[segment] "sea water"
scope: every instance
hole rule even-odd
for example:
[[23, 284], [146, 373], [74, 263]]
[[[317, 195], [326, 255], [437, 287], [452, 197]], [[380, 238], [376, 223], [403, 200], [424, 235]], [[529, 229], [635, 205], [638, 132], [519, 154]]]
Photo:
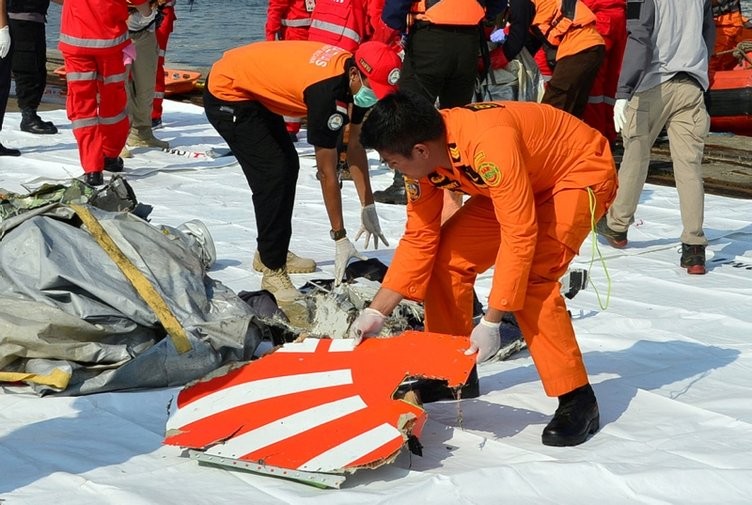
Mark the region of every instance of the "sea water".
[[[223, 52], [229, 49], [264, 39], [264, 28], [268, 3], [267, 0], [195, 0], [191, 3], [187, 0], [177, 0], [175, 8], [178, 19], [175, 23], [174, 30], [169, 39], [166, 57], [168, 65], [181, 68], [207, 68], [220, 58]], [[61, 6], [51, 2], [48, 15], [47, 34], [48, 49], [56, 49], [58, 44]]]
[[[264, 39], [264, 29], [268, 0], [192, 0], [177, 0], [176, 7], [177, 19], [174, 30], [169, 40], [166, 58], [169, 65], [181, 68], [206, 68], [211, 66], [226, 50], [252, 42]], [[47, 30], [48, 48], [57, 48], [61, 6], [51, 3], [49, 10]], [[742, 0], [743, 13], [748, 17], [752, 17], [752, 0]]]

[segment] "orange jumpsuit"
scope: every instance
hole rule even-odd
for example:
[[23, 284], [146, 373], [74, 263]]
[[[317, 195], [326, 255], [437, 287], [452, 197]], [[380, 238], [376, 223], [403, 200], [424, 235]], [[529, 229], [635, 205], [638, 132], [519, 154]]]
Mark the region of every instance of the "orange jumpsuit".
[[744, 29], [744, 18], [740, 10], [735, 10], [719, 14], [715, 16], [716, 34], [716, 40], [714, 50], [714, 54], [711, 58], [710, 63], [710, 71], [729, 70], [734, 68], [738, 62], [736, 58], [733, 54], [729, 53], [719, 55], [718, 53], [734, 49], [743, 38], [742, 34]]
[[[473, 285], [477, 275], [495, 266], [488, 305], [515, 314], [548, 396], [559, 396], [589, 382], [559, 283], [592, 226], [604, 213], [616, 196], [617, 180], [615, 167], [607, 139], [569, 114], [547, 105], [523, 102], [479, 103], [440, 112], [446, 125], [448, 149], [452, 168], [437, 167], [431, 175], [416, 181], [406, 178], [408, 197], [406, 229], [382, 285], [412, 300], [425, 300], [425, 331], [468, 336], [472, 330]], [[463, 192], [471, 197], [443, 226], [439, 223], [443, 201], [441, 188]], [[591, 198], [595, 209], [591, 215]]]

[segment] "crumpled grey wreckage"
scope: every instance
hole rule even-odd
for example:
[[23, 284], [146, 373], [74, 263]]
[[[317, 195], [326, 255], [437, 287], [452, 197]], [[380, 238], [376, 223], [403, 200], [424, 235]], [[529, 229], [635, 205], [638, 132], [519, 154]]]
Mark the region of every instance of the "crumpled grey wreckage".
[[7, 231], [0, 242], [0, 372], [21, 372], [45, 375], [56, 369], [71, 377], [64, 389], [41, 384], [30, 384], [37, 393], [75, 395], [120, 390], [177, 386], [199, 378], [225, 363], [250, 359], [262, 338], [263, 326], [251, 308], [230, 289], [207, 275], [206, 268], [214, 260], [211, 239], [201, 223], [194, 221], [180, 227], [155, 226], [129, 212], [112, 212], [93, 207], [88, 208], [122, 252], [155, 288], [184, 329], [192, 349], [179, 354], [158, 318], [111, 258], [86, 229], [76, 226], [76, 219], [60, 220], [60, 214], [74, 215], [68, 206], [61, 204], [44, 216], [32, 211]]

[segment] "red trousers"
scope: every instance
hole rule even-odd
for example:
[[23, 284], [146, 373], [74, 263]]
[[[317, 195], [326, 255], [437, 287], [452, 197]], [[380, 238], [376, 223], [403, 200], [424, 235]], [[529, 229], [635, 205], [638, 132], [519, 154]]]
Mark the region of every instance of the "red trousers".
[[68, 117], [72, 124], [73, 132], [78, 144], [81, 164], [85, 173], [103, 171], [104, 157], [117, 157], [125, 145], [129, 129], [129, 122], [126, 109], [127, 101], [125, 85], [126, 74], [122, 52], [115, 53], [96, 55], [82, 55], [63, 52], [66, 74], [68, 93], [66, 105]]
[[[616, 186], [613, 181], [594, 188], [592, 196], [595, 200], [594, 217], [590, 211], [591, 194], [585, 189], [560, 190], [547, 200], [536, 205], [538, 228], [538, 240], [528, 280], [524, 309], [514, 312], [546, 392], [550, 396], [559, 396], [588, 383], [587, 374], [561, 290], [560, 280], [591, 229], [591, 223], [596, 221], [603, 215], [615, 196]], [[477, 275], [494, 265], [500, 244], [500, 232], [491, 199], [483, 197], [472, 197], [442, 226], [440, 244], [424, 302], [426, 331], [468, 336], [472, 330], [473, 286]]]
[[597, 18], [596, 27], [605, 42], [605, 55], [590, 91], [587, 104], [584, 111], [582, 119], [589, 125], [603, 134], [612, 144], [616, 138], [616, 133], [613, 122], [613, 108], [615, 101], [615, 95], [627, 38], [625, 9], [621, 8], [600, 10], [595, 13]]
[[153, 119], [161, 120], [162, 116], [162, 110], [165, 88], [165, 75], [164, 70], [165, 56], [169, 37], [173, 30], [176, 17], [174, 7], [164, 7], [162, 12], [163, 18], [159, 26], [155, 32], [159, 49], [159, 53], [156, 76], [155, 93], [151, 117]]

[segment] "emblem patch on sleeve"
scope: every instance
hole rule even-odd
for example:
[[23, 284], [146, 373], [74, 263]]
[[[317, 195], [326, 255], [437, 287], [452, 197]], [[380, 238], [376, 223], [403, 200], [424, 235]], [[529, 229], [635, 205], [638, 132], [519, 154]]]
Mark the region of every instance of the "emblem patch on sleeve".
[[343, 123], [343, 119], [342, 115], [338, 113], [334, 113], [328, 118], [327, 125], [330, 130], [334, 131], [338, 130], [342, 127]]
[[478, 165], [477, 172], [486, 184], [491, 187], [495, 187], [499, 185], [502, 179], [502, 175], [500, 170], [497, 165], [491, 162], [485, 162]]
[[420, 184], [418, 180], [412, 179], [405, 177], [404, 179], [407, 197], [409, 201], [415, 201], [419, 199], [421, 194]]

